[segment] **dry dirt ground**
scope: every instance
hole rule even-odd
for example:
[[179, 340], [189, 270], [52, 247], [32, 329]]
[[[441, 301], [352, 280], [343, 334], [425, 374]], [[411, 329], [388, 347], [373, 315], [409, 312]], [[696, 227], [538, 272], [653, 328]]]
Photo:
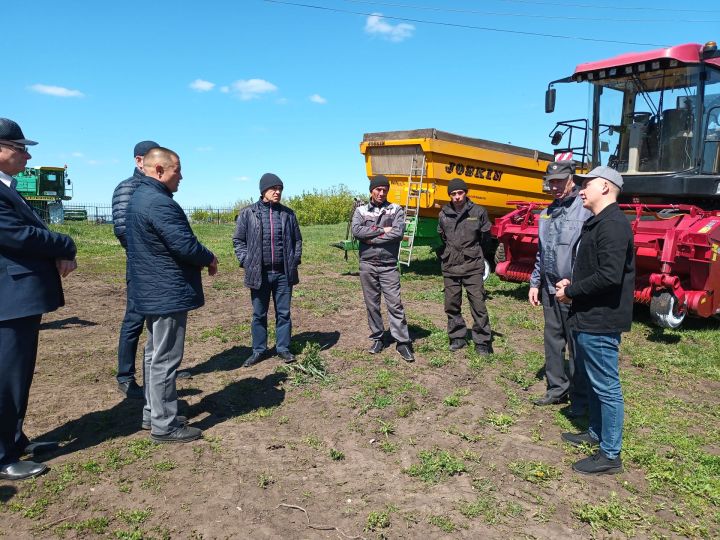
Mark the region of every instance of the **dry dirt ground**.
[[[180, 412], [204, 432], [204, 440], [178, 445], [154, 445], [140, 428], [141, 403], [121, 399], [114, 378], [117, 332], [124, 309], [123, 276], [78, 272], [66, 280], [67, 306], [44, 317], [26, 428], [31, 437], [62, 441], [62, 447], [46, 459], [52, 471], [36, 480], [20, 483], [0, 482], [0, 538], [100, 538], [551, 538], [622, 537], [626, 534], [675, 536], [671, 497], [649, 492], [644, 471], [628, 462], [623, 475], [589, 478], [572, 473], [570, 465], [584, 454], [560, 443], [560, 432], [574, 428], [558, 407], [533, 408], [528, 397], [543, 393], [541, 313], [526, 306], [523, 286], [489, 288], [498, 357], [487, 362], [469, 350], [447, 353], [439, 278], [410, 274], [403, 282], [404, 298], [417, 353], [417, 363], [405, 364], [391, 347], [375, 357], [365, 354], [367, 329], [358, 277], [327, 264], [316, 271], [306, 268], [293, 300], [294, 350], [300, 352], [308, 343], [318, 343], [331, 381], [296, 384], [291, 376], [275, 371], [281, 362], [273, 357], [247, 370], [239, 366], [249, 352], [249, 297], [239, 269], [228, 269], [214, 279], [205, 278], [207, 306], [190, 314], [184, 367], [193, 377], [179, 382]], [[614, 529], [593, 529], [580, 515], [582, 505], [602, 503], [623, 523]], [[689, 397], [702, 403], [716, 400], [718, 385], [713, 383]]]

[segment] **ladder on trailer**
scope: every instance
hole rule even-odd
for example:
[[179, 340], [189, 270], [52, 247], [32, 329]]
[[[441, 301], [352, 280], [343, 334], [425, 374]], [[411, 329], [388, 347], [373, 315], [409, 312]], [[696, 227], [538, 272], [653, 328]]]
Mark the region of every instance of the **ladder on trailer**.
[[405, 207], [405, 226], [403, 238], [400, 247], [399, 252], [398, 263], [406, 266], [410, 265], [414, 242], [418, 224], [421, 195], [423, 192], [423, 183], [425, 176], [426, 159], [424, 154], [420, 155], [416, 154], [413, 157], [407, 185], [407, 195]]

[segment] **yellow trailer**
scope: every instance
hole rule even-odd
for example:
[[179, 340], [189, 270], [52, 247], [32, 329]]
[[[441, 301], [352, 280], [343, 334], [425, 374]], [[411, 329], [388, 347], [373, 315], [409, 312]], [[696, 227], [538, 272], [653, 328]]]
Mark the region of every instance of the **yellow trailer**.
[[[400, 250], [400, 263], [409, 265], [414, 245], [438, 245], [437, 218], [443, 205], [449, 202], [447, 187], [449, 181], [455, 177], [462, 178], [468, 185], [470, 199], [486, 208], [492, 220], [514, 209], [508, 203], [512, 201], [550, 201], [551, 197], [542, 190], [542, 177], [554, 156], [536, 150], [448, 133], [431, 128], [414, 130], [366, 133], [360, 145], [360, 151], [365, 156], [366, 173], [369, 178], [382, 173], [389, 178], [391, 186], [388, 200], [406, 208], [406, 234]], [[347, 251], [357, 249], [357, 243], [350, 238], [333, 245]]]

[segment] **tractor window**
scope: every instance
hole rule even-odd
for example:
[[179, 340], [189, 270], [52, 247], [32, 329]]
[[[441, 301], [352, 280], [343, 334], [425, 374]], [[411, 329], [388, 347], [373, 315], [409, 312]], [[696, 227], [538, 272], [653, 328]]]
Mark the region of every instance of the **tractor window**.
[[[611, 128], [619, 134], [616, 150], [609, 158], [610, 166], [614, 165], [620, 172], [634, 174], [668, 173], [693, 168], [692, 152], [698, 101], [699, 67], [680, 67], [635, 74], [625, 77], [601, 81], [604, 94], [614, 94], [613, 90], [622, 93], [622, 112], [618, 124]], [[617, 115], [617, 106], [613, 106], [611, 112]], [[601, 123], [606, 116], [601, 108]], [[601, 98], [601, 107], [605, 105]]]
[[[608, 165], [614, 168], [618, 168], [618, 156], [620, 153], [620, 144], [621, 122], [625, 98], [625, 94], [619, 90], [614, 88], [604, 87], [600, 97], [599, 149], [600, 165]], [[617, 169], [621, 172], [626, 172], [622, 169]]]
[[706, 174], [720, 174], [720, 70], [711, 69], [708, 73], [705, 89], [704, 98], [704, 102], [703, 131], [704, 135], [702, 172]]
[[53, 182], [57, 180], [57, 178], [56, 174], [50, 173], [48, 173], [46, 177], [47, 181]]

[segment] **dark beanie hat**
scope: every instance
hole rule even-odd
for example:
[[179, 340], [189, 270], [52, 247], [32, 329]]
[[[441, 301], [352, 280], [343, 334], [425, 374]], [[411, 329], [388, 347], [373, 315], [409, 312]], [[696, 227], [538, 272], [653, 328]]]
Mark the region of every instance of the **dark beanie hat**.
[[390, 189], [390, 182], [386, 176], [380, 174], [375, 176], [370, 180], [369, 191], [371, 191], [378, 187], [384, 186]]
[[261, 195], [267, 190], [272, 187], [277, 186], [284, 187], [281, 179], [276, 175], [272, 173], [265, 173], [261, 178], [259, 183], [259, 187]]
[[139, 156], [143, 156], [151, 149], [161, 147], [156, 141], [142, 141], [136, 144], [134, 148], [134, 152], [133, 157]]
[[462, 190], [466, 192], [468, 191], [468, 187], [464, 180], [458, 178], [454, 178], [449, 181], [447, 190], [449, 194], [455, 191]]

